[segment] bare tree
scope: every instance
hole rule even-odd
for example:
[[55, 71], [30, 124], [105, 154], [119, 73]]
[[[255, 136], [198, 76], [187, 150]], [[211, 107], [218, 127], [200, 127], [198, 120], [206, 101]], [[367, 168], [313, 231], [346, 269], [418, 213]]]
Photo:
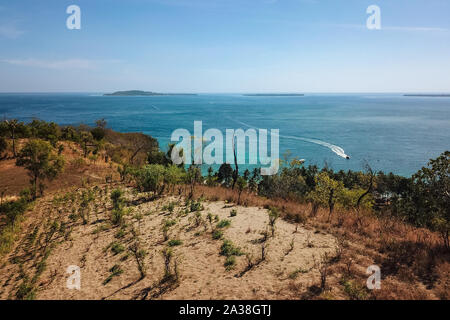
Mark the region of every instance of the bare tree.
[[356, 208], [359, 209], [361, 203], [364, 197], [365, 197], [370, 193], [372, 192], [374, 179], [375, 176], [373, 171], [369, 164], [366, 164], [366, 171], [370, 174], [370, 178], [369, 185], [366, 191], [359, 197], [357, 201]]
[[330, 191], [328, 203], [329, 207], [329, 211], [328, 222], [332, 219], [331, 218], [334, 208], [334, 188], [331, 188]]

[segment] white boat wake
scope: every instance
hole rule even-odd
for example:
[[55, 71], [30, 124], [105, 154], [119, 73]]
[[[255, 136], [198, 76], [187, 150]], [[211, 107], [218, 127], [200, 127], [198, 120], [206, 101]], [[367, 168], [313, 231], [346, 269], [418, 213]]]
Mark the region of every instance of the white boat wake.
[[[278, 136], [288, 139], [303, 141], [323, 146], [329, 149], [337, 155], [341, 157], [346, 159], [350, 159], [350, 157], [345, 153], [344, 149], [338, 146], [317, 139], [313, 139], [294, 136], [290, 136], [280, 135]], [[257, 128], [246, 123], [230, 118], [233, 121], [253, 129], [257, 129]]]

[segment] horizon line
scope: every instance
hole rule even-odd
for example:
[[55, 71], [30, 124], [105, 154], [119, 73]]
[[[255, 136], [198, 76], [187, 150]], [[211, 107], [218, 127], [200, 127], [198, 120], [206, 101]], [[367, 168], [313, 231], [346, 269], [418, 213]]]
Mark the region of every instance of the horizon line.
[[[450, 94], [450, 91], [444, 92], [446, 91], [314, 91], [309, 92], [280, 91], [258, 91], [218, 92], [194, 92], [186, 91], [188, 92], [180, 91], [154, 91], [155, 93], [168, 94], [237, 94]], [[0, 91], [0, 94], [104, 94], [118, 91]]]

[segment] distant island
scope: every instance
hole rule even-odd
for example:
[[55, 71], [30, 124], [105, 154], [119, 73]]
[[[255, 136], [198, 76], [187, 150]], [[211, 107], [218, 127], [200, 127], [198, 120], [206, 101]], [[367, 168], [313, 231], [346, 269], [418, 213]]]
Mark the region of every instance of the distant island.
[[287, 93], [283, 94], [269, 93], [265, 94], [261, 93], [263, 94], [242, 94], [245, 96], [260, 96], [265, 97], [263, 96], [279, 97], [283, 97], [300, 96], [304, 96], [304, 94]]
[[450, 97], [450, 94], [404, 94], [405, 97]]
[[195, 95], [197, 94], [179, 93], [160, 93], [147, 91], [135, 90], [130, 90], [128, 91], [116, 91], [118, 92], [104, 94], [104, 96], [171, 96], [184, 95], [182, 96], [189, 95]]

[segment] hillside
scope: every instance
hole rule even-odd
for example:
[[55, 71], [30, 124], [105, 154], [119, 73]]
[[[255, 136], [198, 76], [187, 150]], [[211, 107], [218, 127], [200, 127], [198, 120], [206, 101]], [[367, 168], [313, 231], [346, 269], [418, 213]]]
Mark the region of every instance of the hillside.
[[[387, 214], [390, 203], [377, 203], [383, 209], [374, 209], [372, 201], [363, 200], [364, 189], [347, 189], [330, 179], [333, 173], [324, 171], [316, 174], [316, 187], [307, 194], [313, 201], [300, 201], [291, 196], [283, 198], [283, 190], [293, 182], [298, 189], [304, 173], [306, 182], [311, 169], [286, 169], [280, 175], [259, 180], [257, 192], [253, 187], [254, 180], [248, 176], [248, 185], [239, 177], [236, 189], [220, 181], [224, 172], [219, 170], [217, 176], [202, 177], [196, 168], [183, 169], [169, 164], [165, 154], [158, 151], [154, 140], [141, 134], [123, 134], [105, 129], [80, 128], [73, 131], [63, 129], [60, 137], [70, 131], [72, 140], [61, 140], [55, 144], [65, 162], [64, 170], [53, 180], [45, 181], [45, 187], [34, 200], [31, 194], [22, 190], [30, 185], [28, 172], [17, 164], [9, 150], [0, 162], [0, 189], [3, 193], [0, 208], [0, 299], [357, 299], [448, 299], [450, 291], [450, 255], [440, 232], [412, 225], [403, 219]], [[338, 201], [334, 209], [323, 204], [321, 187], [326, 182], [358, 204], [346, 207]], [[381, 290], [369, 290], [366, 286], [368, 267], [373, 265], [381, 268]], [[81, 274], [81, 290], [69, 290], [66, 285], [69, 266], [79, 266]], [[17, 149], [23, 150], [35, 139], [22, 138], [15, 141]], [[99, 140], [87, 140], [84, 130], [90, 130]], [[378, 189], [382, 188], [383, 176], [377, 176]], [[360, 172], [354, 176], [349, 177], [365, 179]]]

